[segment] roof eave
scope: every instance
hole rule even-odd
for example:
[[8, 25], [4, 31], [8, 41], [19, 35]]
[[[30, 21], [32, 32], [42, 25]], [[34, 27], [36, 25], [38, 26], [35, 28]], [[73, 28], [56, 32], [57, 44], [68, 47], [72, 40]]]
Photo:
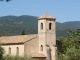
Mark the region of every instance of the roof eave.
[[55, 18], [38, 18], [38, 20], [46, 19], [55, 20], [57, 19]]
[[20, 42], [18, 43], [1, 43], [1, 45], [11, 45], [20, 44], [24, 44], [24, 42]]

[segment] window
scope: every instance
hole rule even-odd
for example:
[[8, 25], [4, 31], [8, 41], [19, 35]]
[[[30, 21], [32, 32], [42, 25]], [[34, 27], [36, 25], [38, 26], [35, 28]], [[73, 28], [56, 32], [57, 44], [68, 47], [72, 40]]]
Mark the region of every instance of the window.
[[41, 45], [41, 51], [43, 51], [43, 45]]
[[52, 24], [53, 23], [49, 23], [49, 30], [51, 30]]
[[19, 47], [17, 47], [16, 49], [16, 53], [18, 56], [19, 52]]
[[11, 48], [9, 46], [9, 54], [11, 54]]
[[43, 29], [43, 23], [41, 23], [41, 29]]

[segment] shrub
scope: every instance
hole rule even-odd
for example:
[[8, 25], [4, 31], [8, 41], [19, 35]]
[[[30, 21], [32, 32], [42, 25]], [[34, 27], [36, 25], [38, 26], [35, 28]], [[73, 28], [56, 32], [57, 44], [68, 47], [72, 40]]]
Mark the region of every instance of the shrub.
[[36, 60], [38, 59], [34, 59], [30, 57], [24, 56], [20, 57], [22, 56], [12, 56], [8, 55], [4, 57], [4, 60]]
[[4, 59], [3, 58], [3, 54], [4, 54], [3, 50], [4, 50], [1, 46], [0, 44], [0, 60]]

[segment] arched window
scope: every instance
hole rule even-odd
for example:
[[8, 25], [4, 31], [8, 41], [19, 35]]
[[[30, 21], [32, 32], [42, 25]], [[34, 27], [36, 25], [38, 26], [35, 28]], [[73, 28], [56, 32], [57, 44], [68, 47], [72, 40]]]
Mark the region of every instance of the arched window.
[[43, 51], [43, 45], [41, 45], [41, 51]]
[[19, 52], [19, 47], [17, 47], [16, 49], [16, 53], [18, 56]]
[[49, 30], [51, 30], [52, 24], [53, 23], [49, 23]]
[[43, 31], [43, 23], [41, 23], [41, 28]]
[[9, 54], [11, 54], [11, 48], [9, 46]]

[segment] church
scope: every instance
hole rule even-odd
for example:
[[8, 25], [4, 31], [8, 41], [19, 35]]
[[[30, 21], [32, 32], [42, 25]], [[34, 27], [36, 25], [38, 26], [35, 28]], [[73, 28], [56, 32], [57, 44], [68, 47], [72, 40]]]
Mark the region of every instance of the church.
[[43, 60], [47, 58], [49, 60], [55, 60], [56, 56], [56, 51], [57, 47], [56, 42], [57, 42], [56, 37], [56, 18], [47, 13], [37, 19], [38, 21], [38, 34], [24, 35], [10, 36], [4, 36], [0, 37], [1, 48], [2, 47], [3, 47], [5, 51], [4, 55], [14, 55], [12, 56], [17, 55], [21, 56], [26, 55], [34, 58], [38, 58]]

